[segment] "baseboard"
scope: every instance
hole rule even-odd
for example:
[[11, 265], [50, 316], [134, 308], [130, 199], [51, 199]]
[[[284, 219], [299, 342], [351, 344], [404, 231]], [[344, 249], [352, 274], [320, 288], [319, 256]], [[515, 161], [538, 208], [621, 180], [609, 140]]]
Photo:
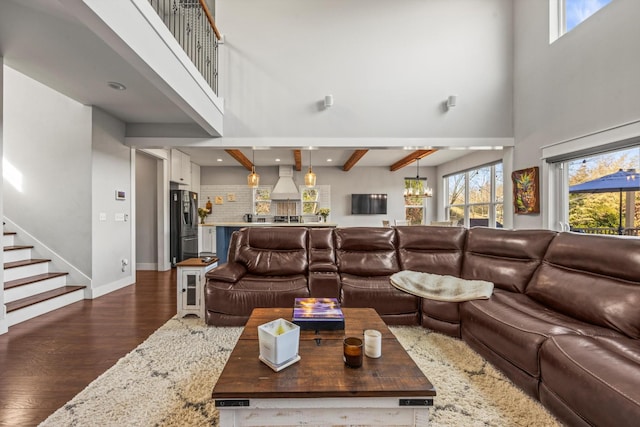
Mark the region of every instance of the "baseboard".
[[136, 266], [136, 270], [155, 271], [157, 271], [157, 263], [137, 263]]
[[0, 335], [4, 334], [8, 332], [8, 323], [6, 317], [6, 307], [4, 304], [0, 305]]
[[87, 288], [85, 291], [85, 299], [94, 299], [107, 294], [126, 287], [135, 284], [135, 277], [127, 277], [117, 281], [94, 288]]

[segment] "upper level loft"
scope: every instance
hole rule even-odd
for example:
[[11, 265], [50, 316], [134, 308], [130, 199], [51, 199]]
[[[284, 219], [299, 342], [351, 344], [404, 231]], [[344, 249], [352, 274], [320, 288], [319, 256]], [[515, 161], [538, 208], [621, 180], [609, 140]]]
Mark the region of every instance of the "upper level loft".
[[217, 137], [223, 134], [223, 101], [218, 95], [218, 40], [220, 33], [215, 27], [212, 10], [206, 0], [131, 0], [107, 1], [101, 0], [5, 0], [0, 3], [0, 55], [6, 65], [84, 104], [98, 107], [126, 123], [127, 134], [139, 137]]

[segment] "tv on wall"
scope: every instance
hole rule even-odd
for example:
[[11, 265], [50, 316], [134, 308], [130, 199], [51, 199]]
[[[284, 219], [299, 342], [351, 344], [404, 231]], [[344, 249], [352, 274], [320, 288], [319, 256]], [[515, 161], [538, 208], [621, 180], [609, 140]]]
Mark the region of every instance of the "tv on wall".
[[376, 214], [387, 214], [387, 193], [382, 194], [351, 194], [351, 214], [367, 214], [371, 215]]

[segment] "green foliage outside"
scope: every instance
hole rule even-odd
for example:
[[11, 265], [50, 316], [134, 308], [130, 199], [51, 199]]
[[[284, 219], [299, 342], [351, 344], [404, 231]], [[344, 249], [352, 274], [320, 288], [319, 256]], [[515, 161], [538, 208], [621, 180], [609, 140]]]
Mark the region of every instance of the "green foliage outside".
[[[620, 193], [615, 191], [610, 193], [578, 193], [569, 195], [569, 222], [572, 228], [617, 228], [619, 224], [619, 213]], [[572, 162], [569, 162], [569, 186], [595, 179], [615, 172], [621, 169], [627, 169], [638, 168], [638, 149], [634, 149], [616, 153], [598, 156]], [[626, 211], [626, 199], [629, 194], [635, 198], [635, 207], [634, 212], [629, 214], [633, 215], [633, 227], [640, 227], [640, 192], [632, 193], [622, 192], [622, 226], [624, 227], [628, 213]]]
[[[424, 213], [424, 198], [419, 196], [411, 196], [408, 195], [404, 196], [405, 202], [405, 219], [412, 225], [420, 225], [423, 223]], [[426, 183], [426, 181], [414, 180], [405, 179], [405, 195], [409, 192], [416, 194], [422, 194], [424, 191], [424, 186], [423, 182]]]

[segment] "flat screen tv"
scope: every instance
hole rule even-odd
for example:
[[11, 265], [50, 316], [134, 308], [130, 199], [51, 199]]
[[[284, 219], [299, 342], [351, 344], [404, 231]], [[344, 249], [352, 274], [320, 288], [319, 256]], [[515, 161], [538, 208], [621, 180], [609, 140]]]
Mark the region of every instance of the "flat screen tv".
[[351, 194], [351, 214], [366, 214], [370, 215], [377, 214], [387, 214], [387, 193], [383, 194]]

